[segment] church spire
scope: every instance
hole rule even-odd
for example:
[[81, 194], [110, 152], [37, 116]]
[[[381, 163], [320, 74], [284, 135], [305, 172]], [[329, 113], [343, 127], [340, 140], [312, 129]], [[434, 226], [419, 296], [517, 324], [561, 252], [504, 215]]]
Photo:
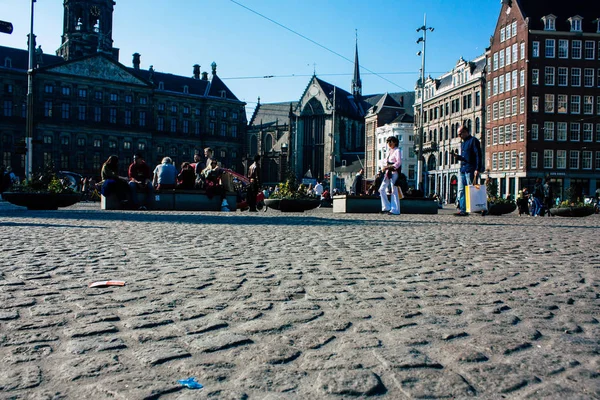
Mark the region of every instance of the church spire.
[[355, 98], [358, 99], [362, 96], [362, 82], [360, 78], [359, 64], [358, 53], [358, 41], [357, 30], [356, 32], [356, 40], [355, 55], [355, 59], [354, 74], [352, 82], [352, 93]]

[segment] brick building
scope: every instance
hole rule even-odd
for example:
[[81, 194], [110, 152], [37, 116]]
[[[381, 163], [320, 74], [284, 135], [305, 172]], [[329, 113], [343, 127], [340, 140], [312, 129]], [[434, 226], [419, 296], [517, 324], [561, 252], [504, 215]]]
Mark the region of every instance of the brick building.
[[498, 180], [501, 195], [513, 195], [523, 187], [531, 187], [537, 177], [551, 177], [555, 195], [564, 198], [566, 188], [573, 187], [579, 195], [593, 193], [600, 184], [600, 2], [577, 0], [567, 2], [555, 0], [504, 0], [488, 53], [486, 148], [486, 168], [489, 178]]
[[[140, 54], [134, 54], [131, 66], [125, 66], [118, 61], [118, 49], [112, 47], [111, 31], [114, 2], [110, 0], [65, 0], [62, 42], [56, 56], [45, 54], [38, 48], [35, 55], [34, 96], [33, 171], [52, 161], [59, 169], [74, 171], [87, 176], [99, 176], [101, 164], [113, 153], [121, 159], [121, 173], [125, 173], [134, 153], [141, 151], [152, 166], [163, 157], [170, 156], [176, 164], [192, 160], [193, 154], [208, 146], [215, 148], [215, 156], [225, 166], [241, 171], [246, 127], [245, 103], [239, 100], [217, 75], [217, 65], [213, 62], [211, 74], [201, 73], [199, 64], [193, 66], [189, 77], [155, 71], [152, 66], [142, 70]], [[24, 156], [18, 153], [25, 136], [28, 51], [0, 46], [0, 145], [1, 165], [10, 166], [20, 176], [24, 176]]]

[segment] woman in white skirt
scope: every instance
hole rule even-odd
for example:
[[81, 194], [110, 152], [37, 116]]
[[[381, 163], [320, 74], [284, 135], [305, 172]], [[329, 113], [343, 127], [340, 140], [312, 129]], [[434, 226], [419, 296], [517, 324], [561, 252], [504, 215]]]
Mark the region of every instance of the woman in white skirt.
[[[382, 207], [382, 213], [386, 213], [392, 215], [400, 215], [400, 202], [398, 194], [398, 188], [394, 185], [398, 179], [401, 168], [401, 157], [400, 150], [398, 147], [399, 142], [396, 136], [391, 136], [386, 139], [387, 146], [389, 147], [386, 158], [383, 162], [381, 169], [384, 174], [382, 182], [379, 191]], [[391, 202], [388, 200], [387, 193], [388, 187], [391, 187]]]

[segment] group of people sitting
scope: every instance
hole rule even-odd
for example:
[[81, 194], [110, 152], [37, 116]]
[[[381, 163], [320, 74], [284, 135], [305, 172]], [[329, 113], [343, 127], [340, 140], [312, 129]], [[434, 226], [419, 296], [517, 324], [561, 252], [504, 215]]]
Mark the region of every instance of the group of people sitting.
[[[103, 165], [101, 170], [102, 186], [102, 194], [106, 197], [114, 194], [118, 196], [119, 200], [125, 203], [131, 202], [131, 208], [144, 209], [151, 203], [154, 191], [159, 191], [176, 189], [183, 190], [204, 189], [210, 198], [216, 195], [224, 196], [225, 192], [221, 183], [223, 171], [218, 162], [213, 156], [212, 148], [207, 148], [203, 150], [207, 161], [202, 162], [200, 154], [194, 155], [194, 163], [186, 162], [182, 163], [180, 171], [178, 171], [170, 157], [164, 157], [161, 163], [155, 167], [153, 173], [140, 153], [134, 155], [133, 160], [128, 169], [128, 176], [119, 176], [119, 158], [115, 155], [111, 155]], [[146, 194], [144, 204], [138, 203], [138, 191]]]

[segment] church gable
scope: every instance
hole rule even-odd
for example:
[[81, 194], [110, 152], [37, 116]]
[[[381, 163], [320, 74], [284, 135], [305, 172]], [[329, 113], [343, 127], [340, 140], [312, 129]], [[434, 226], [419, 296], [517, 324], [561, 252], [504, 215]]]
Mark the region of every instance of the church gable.
[[321, 115], [331, 113], [324, 110], [331, 110], [331, 105], [328, 97], [326, 93], [324, 93], [324, 88], [319, 83], [317, 79], [312, 79], [305, 91], [299, 103], [300, 111], [301, 115]]
[[58, 66], [46, 68], [46, 71], [56, 73], [81, 77], [87, 77], [95, 79], [101, 79], [109, 81], [116, 82], [140, 85], [147, 85], [147, 83], [127, 71], [124, 67], [102, 55], [94, 56], [65, 63]]

